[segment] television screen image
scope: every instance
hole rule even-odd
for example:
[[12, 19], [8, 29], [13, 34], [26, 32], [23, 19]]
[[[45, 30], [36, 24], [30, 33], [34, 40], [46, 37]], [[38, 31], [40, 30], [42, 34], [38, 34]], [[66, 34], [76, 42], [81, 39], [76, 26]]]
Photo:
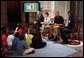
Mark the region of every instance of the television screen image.
[[24, 12], [35, 12], [39, 11], [39, 3], [24, 3]]

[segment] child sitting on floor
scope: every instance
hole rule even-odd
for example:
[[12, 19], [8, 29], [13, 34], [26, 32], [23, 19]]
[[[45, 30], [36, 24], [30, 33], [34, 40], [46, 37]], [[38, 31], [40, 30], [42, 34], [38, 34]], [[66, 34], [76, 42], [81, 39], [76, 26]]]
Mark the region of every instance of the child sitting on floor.
[[32, 48], [26, 44], [26, 43], [23, 36], [22, 35], [19, 39], [19, 33], [17, 33], [19, 32], [15, 33], [15, 39], [13, 41], [13, 48], [17, 53], [19, 55], [26, 55], [26, 54], [34, 52], [34, 48]]
[[32, 44], [32, 40], [33, 36], [34, 35], [30, 34], [30, 30], [29, 29], [25, 29], [28, 30], [26, 32], [28, 33], [25, 34], [27, 46], [28, 44], [30, 46]]

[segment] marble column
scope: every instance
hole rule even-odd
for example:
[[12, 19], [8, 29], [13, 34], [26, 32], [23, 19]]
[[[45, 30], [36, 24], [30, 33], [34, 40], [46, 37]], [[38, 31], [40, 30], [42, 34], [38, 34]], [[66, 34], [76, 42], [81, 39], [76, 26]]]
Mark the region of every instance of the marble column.
[[54, 18], [55, 10], [55, 5], [56, 7], [55, 2], [56, 1], [51, 1], [51, 13], [50, 17], [53, 18]]

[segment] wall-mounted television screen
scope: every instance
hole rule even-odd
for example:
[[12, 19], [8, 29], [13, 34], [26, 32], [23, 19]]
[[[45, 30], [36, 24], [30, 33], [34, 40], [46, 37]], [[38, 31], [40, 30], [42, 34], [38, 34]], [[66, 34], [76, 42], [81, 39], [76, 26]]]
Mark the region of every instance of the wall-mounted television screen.
[[39, 9], [40, 4], [38, 3], [24, 3], [24, 12], [35, 12], [39, 11], [40, 7]]

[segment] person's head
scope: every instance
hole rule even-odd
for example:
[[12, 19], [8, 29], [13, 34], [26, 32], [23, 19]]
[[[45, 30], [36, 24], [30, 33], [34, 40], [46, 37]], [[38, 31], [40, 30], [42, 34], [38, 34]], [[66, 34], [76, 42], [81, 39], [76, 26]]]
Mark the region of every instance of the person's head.
[[13, 34], [13, 30], [9, 30], [8, 34], [9, 32], [9, 35]]
[[28, 34], [30, 34], [30, 29], [28, 27]]
[[55, 14], [55, 16], [59, 16], [59, 11], [56, 11]]
[[6, 30], [6, 27], [4, 26], [2, 27], [1, 28], [2, 31]]
[[15, 35], [15, 37], [19, 37], [19, 32], [16, 32]]
[[18, 29], [21, 29], [23, 27], [20, 25], [19, 24]]
[[68, 11], [68, 15], [71, 16], [72, 15], [72, 11]]
[[49, 14], [48, 12], [45, 12], [44, 15], [46, 18], [50, 15]]
[[5, 26], [1, 28], [2, 34], [7, 34], [8, 32], [7, 33], [7, 28]]
[[39, 11], [37, 11], [37, 16], [40, 16], [41, 14], [41, 12]]

